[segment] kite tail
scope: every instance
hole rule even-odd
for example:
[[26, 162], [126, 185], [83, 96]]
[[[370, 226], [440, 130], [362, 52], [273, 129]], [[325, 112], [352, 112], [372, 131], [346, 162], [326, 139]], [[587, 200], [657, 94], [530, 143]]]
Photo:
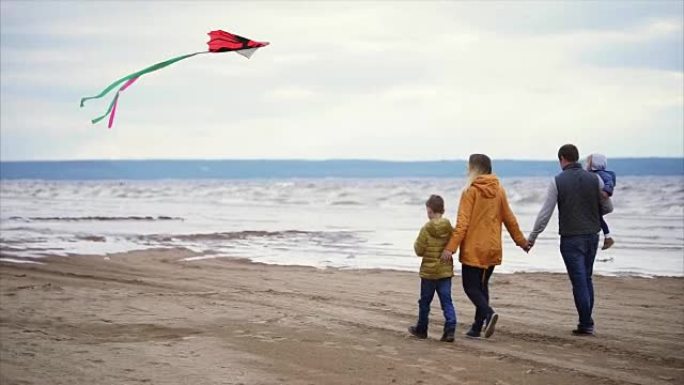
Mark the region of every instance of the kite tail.
[[108, 110], [104, 115], [92, 120], [93, 124], [97, 123], [109, 114], [108, 128], [112, 128], [117, 107], [120, 93], [122, 92], [135, 82], [139, 78], [135, 77], [137, 78], [132, 78], [125, 83], [117, 92]]
[[109, 124], [109, 129], [112, 126], [120, 93], [126, 89], [135, 82], [139, 78], [135, 77], [128, 80], [117, 92], [114, 98], [110, 104], [105, 114], [90, 121], [94, 124], [97, 123], [109, 115], [110, 115]]
[[107, 87], [98, 95], [81, 98], [80, 107], [84, 106], [85, 101], [92, 99], [96, 99], [101, 98], [106, 95], [115, 88], [124, 83], [118, 91], [109, 106], [105, 114], [92, 120], [93, 124], [97, 123], [112, 113], [112, 115], [109, 120], [109, 128], [111, 128], [118, 101], [119, 94], [127, 88], [141, 76], [158, 70], [177, 62], [199, 54], [209, 53], [206, 51], [202, 51], [180, 56], [161, 62], [129, 75], [126, 76], [114, 82]]
[[119, 94], [117, 94], [114, 100], [114, 105], [111, 113], [109, 117], [108, 126], [109, 129], [111, 129], [113, 124], [114, 118], [115, 116], [118, 103]]

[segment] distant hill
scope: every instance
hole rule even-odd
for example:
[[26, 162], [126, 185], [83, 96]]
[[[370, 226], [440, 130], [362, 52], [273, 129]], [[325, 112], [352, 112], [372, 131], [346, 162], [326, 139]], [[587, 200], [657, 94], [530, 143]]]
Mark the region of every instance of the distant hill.
[[[318, 161], [296, 160], [120, 160], [112, 161], [94, 160], [92, 161], [22, 161], [0, 162], [0, 179], [88, 180], [138, 180], [161, 179], [243, 179], [266, 178], [317, 178], [321, 177], [358, 178], [428, 177], [463, 177], [466, 163], [462, 160], [440, 161], [414, 161], [406, 162], [367, 160], [330, 160]], [[684, 158], [618, 158], [609, 160], [609, 168], [620, 176], [671, 175], [684, 176]], [[553, 176], [559, 171], [558, 161], [494, 160], [494, 172], [502, 177], [525, 176]]]

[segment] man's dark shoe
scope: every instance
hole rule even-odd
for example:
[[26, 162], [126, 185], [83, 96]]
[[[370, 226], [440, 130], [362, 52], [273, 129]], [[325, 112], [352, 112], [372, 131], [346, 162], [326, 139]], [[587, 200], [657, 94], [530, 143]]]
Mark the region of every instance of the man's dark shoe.
[[485, 321], [484, 332], [484, 336], [485, 338], [489, 338], [493, 335], [495, 331], [495, 327], [498, 320], [498, 315], [495, 311], [487, 317]]
[[419, 339], [426, 339], [427, 337], [427, 331], [419, 331], [417, 327], [415, 326], [410, 326], [408, 329], [409, 333], [415, 337]]
[[455, 338], [455, 331], [453, 330], [449, 330], [444, 332], [440, 340], [440, 341], [447, 342], [453, 342]]
[[480, 339], [481, 337], [481, 332], [471, 327], [469, 331], [466, 333], [466, 337], [476, 339]]
[[584, 329], [579, 328], [572, 330], [572, 334], [575, 336], [595, 336], [595, 333], [593, 329]]

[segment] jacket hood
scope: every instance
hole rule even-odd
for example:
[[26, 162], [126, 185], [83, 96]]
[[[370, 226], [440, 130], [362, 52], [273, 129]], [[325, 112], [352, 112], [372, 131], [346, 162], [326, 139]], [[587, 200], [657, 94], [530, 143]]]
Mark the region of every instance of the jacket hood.
[[429, 221], [426, 227], [427, 232], [432, 236], [436, 238], [443, 238], [450, 237], [453, 229], [449, 220], [445, 218], [437, 218]]
[[607, 166], [607, 158], [605, 155], [596, 153], [591, 155], [589, 167], [590, 170], [595, 171], [606, 170]]
[[473, 187], [480, 191], [483, 197], [490, 199], [495, 197], [498, 193], [500, 189], [500, 184], [498, 179], [495, 175], [491, 174], [481, 175], [475, 178], [471, 185]]

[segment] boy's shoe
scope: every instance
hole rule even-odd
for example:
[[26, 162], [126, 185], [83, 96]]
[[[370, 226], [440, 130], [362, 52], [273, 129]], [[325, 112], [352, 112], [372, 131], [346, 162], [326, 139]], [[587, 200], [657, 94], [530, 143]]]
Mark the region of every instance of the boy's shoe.
[[408, 329], [409, 333], [415, 337], [419, 339], [426, 339], [427, 337], [427, 331], [419, 331], [417, 327], [415, 326], [410, 326]]
[[449, 330], [444, 332], [440, 340], [440, 341], [447, 342], [453, 342], [455, 338], [455, 331], [453, 330]]
[[584, 329], [578, 328], [571, 331], [574, 336], [595, 336], [595, 333], [593, 328], [591, 329]]
[[604, 243], [602, 247], [602, 250], [605, 250], [613, 246], [615, 242], [614, 241], [612, 237], [609, 237], [604, 239]]
[[466, 337], [476, 339], [480, 339], [481, 337], [481, 332], [476, 330], [472, 327], [471, 327], [469, 331], [466, 333]]
[[486, 338], [490, 338], [493, 334], [495, 331], [495, 327], [498, 320], [498, 315], [496, 312], [492, 312], [485, 320], [484, 333], [484, 337]]

